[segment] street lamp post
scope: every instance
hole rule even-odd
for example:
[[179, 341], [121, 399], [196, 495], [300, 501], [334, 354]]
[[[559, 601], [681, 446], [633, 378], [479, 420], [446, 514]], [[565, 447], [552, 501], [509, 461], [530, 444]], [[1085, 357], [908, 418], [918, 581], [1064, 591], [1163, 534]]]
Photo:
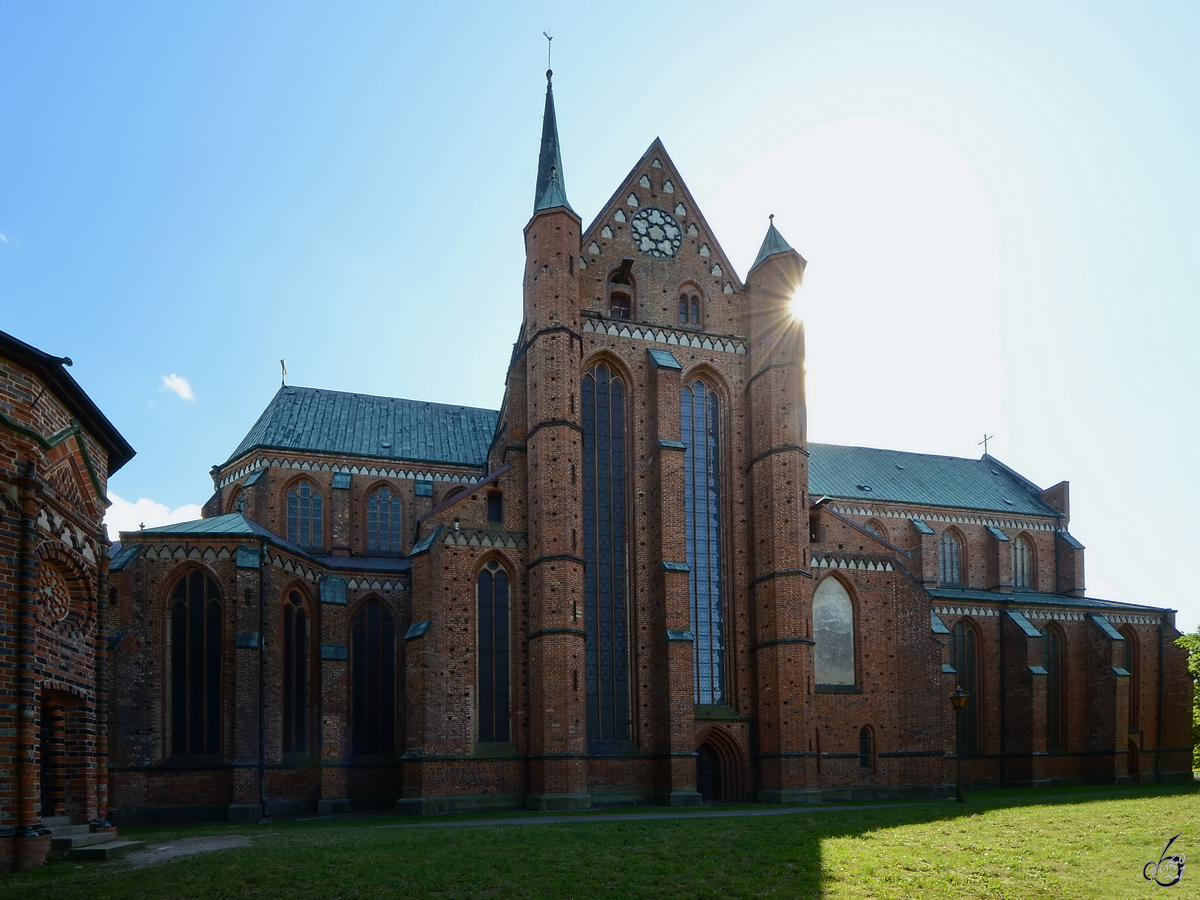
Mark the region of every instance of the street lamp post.
[[956, 802], [965, 802], [961, 790], [961, 714], [969, 697], [960, 684], [954, 693], [949, 697], [955, 711], [956, 733]]

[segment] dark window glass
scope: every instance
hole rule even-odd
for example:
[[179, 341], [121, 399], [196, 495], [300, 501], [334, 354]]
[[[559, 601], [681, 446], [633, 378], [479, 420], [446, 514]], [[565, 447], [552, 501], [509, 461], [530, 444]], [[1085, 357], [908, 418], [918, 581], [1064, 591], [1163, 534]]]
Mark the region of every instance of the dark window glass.
[[697, 381], [681, 391], [682, 438], [686, 448], [684, 456], [684, 494], [686, 551], [689, 568], [690, 615], [693, 635], [695, 703], [708, 705], [724, 703], [724, 646], [722, 588], [720, 463], [718, 396], [702, 381]]
[[587, 708], [587, 738], [594, 747], [607, 742], [626, 742], [629, 738], [626, 573], [625, 451], [624, 384], [602, 363], [585, 375], [581, 389], [583, 429], [583, 535], [585, 566], [585, 681]]
[[222, 639], [221, 596], [216, 584], [200, 572], [192, 572], [178, 582], [172, 594], [170, 616], [171, 661], [171, 746], [173, 754], [203, 754], [216, 755], [221, 752], [221, 685]]
[[369, 551], [382, 552], [400, 552], [401, 514], [400, 498], [385, 485], [369, 495], [367, 505], [367, 545]]
[[883, 531], [882, 527], [876, 521], [872, 520], [865, 524], [864, 529], [875, 536], [886, 540], [886, 536]]
[[1022, 535], [1017, 538], [1014, 544], [1012, 557], [1013, 567], [1013, 583], [1014, 587], [1028, 588], [1033, 587], [1033, 552], [1032, 545], [1029, 539]]
[[1051, 750], [1065, 749], [1063, 723], [1065, 719], [1065, 708], [1063, 650], [1062, 641], [1056, 629], [1048, 625], [1043, 632], [1043, 666], [1047, 671], [1046, 694], [1046, 729], [1047, 747]]
[[870, 727], [865, 726], [860, 730], [859, 741], [859, 763], [861, 768], [873, 768], [874, 753], [873, 734]]
[[378, 600], [369, 600], [359, 611], [352, 622], [350, 657], [351, 685], [351, 744], [355, 753], [392, 753], [395, 749], [395, 712], [396, 692], [395, 631], [391, 614]]
[[610, 304], [610, 315], [616, 318], [629, 319], [631, 315], [631, 306], [630, 299], [627, 295], [619, 293], [615, 293], [611, 295]]
[[961, 745], [964, 752], [974, 752], [978, 750], [978, 707], [977, 659], [974, 630], [967, 623], [960, 621], [953, 628], [951, 638], [951, 665], [955, 668], [958, 678], [958, 685], [969, 696], [960, 713]]
[[492, 491], [487, 494], [487, 518], [490, 523], [502, 523], [503, 519], [503, 494], [498, 491]]
[[291, 591], [284, 605], [283, 638], [283, 727], [282, 746], [283, 752], [304, 752], [307, 748], [307, 737], [309, 724], [308, 705], [308, 616], [299, 592]]
[[490, 562], [479, 575], [477, 586], [478, 614], [478, 656], [479, 742], [506, 742], [510, 740], [509, 611], [509, 581], [507, 573], [494, 562]]
[[679, 321], [686, 324], [689, 320], [689, 308], [687, 296], [681, 296], [679, 302]]
[[1140, 678], [1138, 649], [1135, 635], [1131, 629], [1126, 629], [1121, 632], [1124, 639], [1124, 658], [1123, 667], [1130, 673], [1129, 680], [1128, 705], [1128, 727], [1130, 731], [1139, 731], [1140, 714]]
[[694, 324], [700, 324], [699, 302], [698, 297], [694, 296], [691, 299], [691, 322]]
[[307, 482], [302, 482], [289, 490], [287, 497], [287, 541], [302, 547], [323, 547], [323, 504], [321, 495]]
[[947, 530], [942, 534], [940, 561], [942, 583], [957, 585], [963, 583], [962, 574], [962, 544], [958, 536], [952, 530]]

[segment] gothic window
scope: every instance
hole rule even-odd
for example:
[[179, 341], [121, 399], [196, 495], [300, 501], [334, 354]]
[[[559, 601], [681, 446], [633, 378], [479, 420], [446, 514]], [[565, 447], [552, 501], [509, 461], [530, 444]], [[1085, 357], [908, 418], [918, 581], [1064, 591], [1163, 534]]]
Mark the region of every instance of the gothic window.
[[351, 684], [351, 744], [355, 754], [390, 753], [395, 751], [396, 654], [395, 643], [395, 630], [390, 612], [377, 600], [366, 601], [354, 617], [351, 629], [350, 664]]
[[685, 324], [689, 322], [689, 303], [686, 295], [682, 295], [679, 300], [679, 322]]
[[171, 674], [171, 745], [173, 754], [201, 754], [216, 755], [221, 752], [221, 718], [222, 612], [220, 591], [215, 583], [201, 572], [193, 571], [179, 580], [172, 593], [170, 606]]
[[1121, 631], [1124, 641], [1124, 657], [1123, 666], [1129, 673], [1128, 708], [1128, 731], [1139, 731], [1140, 709], [1140, 681], [1138, 645], [1133, 629], [1127, 627]]
[[1014, 543], [1012, 552], [1013, 574], [1013, 586], [1020, 588], [1034, 588], [1034, 575], [1033, 564], [1034, 556], [1032, 542], [1024, 535], [1019, 535]]
[[705, 705], [724, 703], [724, 640], [722, 595], [719, 406], [717, 394], [702, 381], [696, 381], [681, 391], [682, 438], [685, 445], [684, 464], [684, 503], [686, 552], [689, 569], [689, 588], [693, 642], [695, 703]]
[[367, 551], [384, 552], [401, 552], [401, 502], [399, 496], [386, 485], [376, 490], [367, 499]]
[[869, 769], [874, 767], [874, 747], [873, 732], [869, 726], [865, 726], [860, 729], [859, 740], [859, 762], [860, 768]]
[[814, 594], [813, 605], [813, 622], [815, 682], [819, 685], [855, 685], [854, 621], [852, 601], [844, 585], [837, 578], [827, 577], [818, 586]]
[[959, 621], [954, 627], [951, 634], [951, 665], [957, 671], [958, 685], [968, 696], [961, 712], [957, 713], [961, 718], [959, 724], [961, 745], [964, 752], [974, 752], [978, 750], [979, 740], [978, 714], [979, 706], [977, 699], [978, 689], [976, 640], [974, 628], [966, 621]]
[[1043, 632], [1043, 666], [1047, 671], [1046, 692], [1046, 729], [1047, 749], [1052, 750], [1060, 750], [1065, 748], [1065, 728], [1066, 712], [1064, 644], [1061, 634], [1055, 626], [1047, 625]]
[[283, 682], [282, 749], [284, 753], [303, 752], [308, 749], [309, 713], [308, 703], [310, 615], [299, 592], [290, 590], [284, 603], [283, 616]]
[[287, 538], [289, 542], [301, 547], [323, 547], [323, 504], [321, 495], [308, 481], [302, 481], [290, 488], [287, 494]]
[[692, 324], [700, 325], [700, 315], [699, 300], [698, 296], [694, 295], [690, 298], [691, 316], [691, 320]]
[[510, 599], [508, 574], [493, 560], [479, 574], [477, 582], [478, 620], [478, 741], [483, 742], [508, 742], [510, 738], [510, 636], [509, 613]]
[[870, 520], [864, 525], [864, 529], [873, 535], [882, 539], [886, 540], [887, 536], [881, 524], [874, 520]]
[[941, 540], [941, 552], [940, 557], [941, 583], [951, 585], [959, 585], [963, 584], [962, 549], [962, 540], [953, 529], [947, 529], [943, 534]]
[[629, 739], [626, 554], [625, 388], [620, 378], [603, 362], [584, 375], [581, 390], [583, 434], [583, 537], [585, 568], [585, 673], [587, 736], [593, 746], [609, 742], [624, 742]]

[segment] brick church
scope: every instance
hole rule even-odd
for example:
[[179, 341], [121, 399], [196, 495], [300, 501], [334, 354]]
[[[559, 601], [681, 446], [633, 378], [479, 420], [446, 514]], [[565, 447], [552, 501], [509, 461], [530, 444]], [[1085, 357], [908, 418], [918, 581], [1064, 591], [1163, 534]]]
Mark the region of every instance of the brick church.
[[[1190, 778], [1191, 686], [1172, 611], [1087, 597], [1083, 545], [1070, 533], [1068, 483], [1042, 489], [989, 455], [973, 459], [808, 443], [803, 334], [790, 306], [806, 264], [772, 223], [745, 278], [739, 277], [661, 142], [656, 139], [587, 227], [568, 201], [549, 74], [532, 214], [525, 231], [523, 310], [499, 411], [285, 385], [225, 462], [212, 469], [215, 492], [198, 521], [123, 534], [112, 550], [108, 623], [110, 819], [127, 822], [384, 808], [423, 813], [508, 806], [551, 811], [617, 803], [802, 802], [831, 798], [940, 795], [953, 783], [959, 745], [964, 781], [1018, 785]], [[960, 688], [966, 699], [957, 722], [950, 696]]]

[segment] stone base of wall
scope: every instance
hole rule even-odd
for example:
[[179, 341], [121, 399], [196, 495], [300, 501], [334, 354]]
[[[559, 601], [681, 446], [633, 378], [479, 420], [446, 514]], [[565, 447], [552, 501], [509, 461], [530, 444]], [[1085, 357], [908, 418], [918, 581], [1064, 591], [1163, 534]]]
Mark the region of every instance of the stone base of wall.
[[12, 841], [12, 852], [13, 868], [17, 871], [23, 871], [39, 867], [45, 864], [49, 857], [51, 848], [51, 834], [49, 830], [41, 827], [18, 827]]
[[174, 804], [147, 806], [130, 806], [113, 808], [109, 810], [107, 818], [115, 826], [176, 824], [200, 822], [227, 821], [228, 803], [217, 804]]
[[521, 795], [511, 794], [498, 794], [496, 795], [459, 795], [404, 798], [397, 800], [394, 805], [394, 812], [398, 815], [435, 815], [496, 809], [522, 809], [526, 798]]

